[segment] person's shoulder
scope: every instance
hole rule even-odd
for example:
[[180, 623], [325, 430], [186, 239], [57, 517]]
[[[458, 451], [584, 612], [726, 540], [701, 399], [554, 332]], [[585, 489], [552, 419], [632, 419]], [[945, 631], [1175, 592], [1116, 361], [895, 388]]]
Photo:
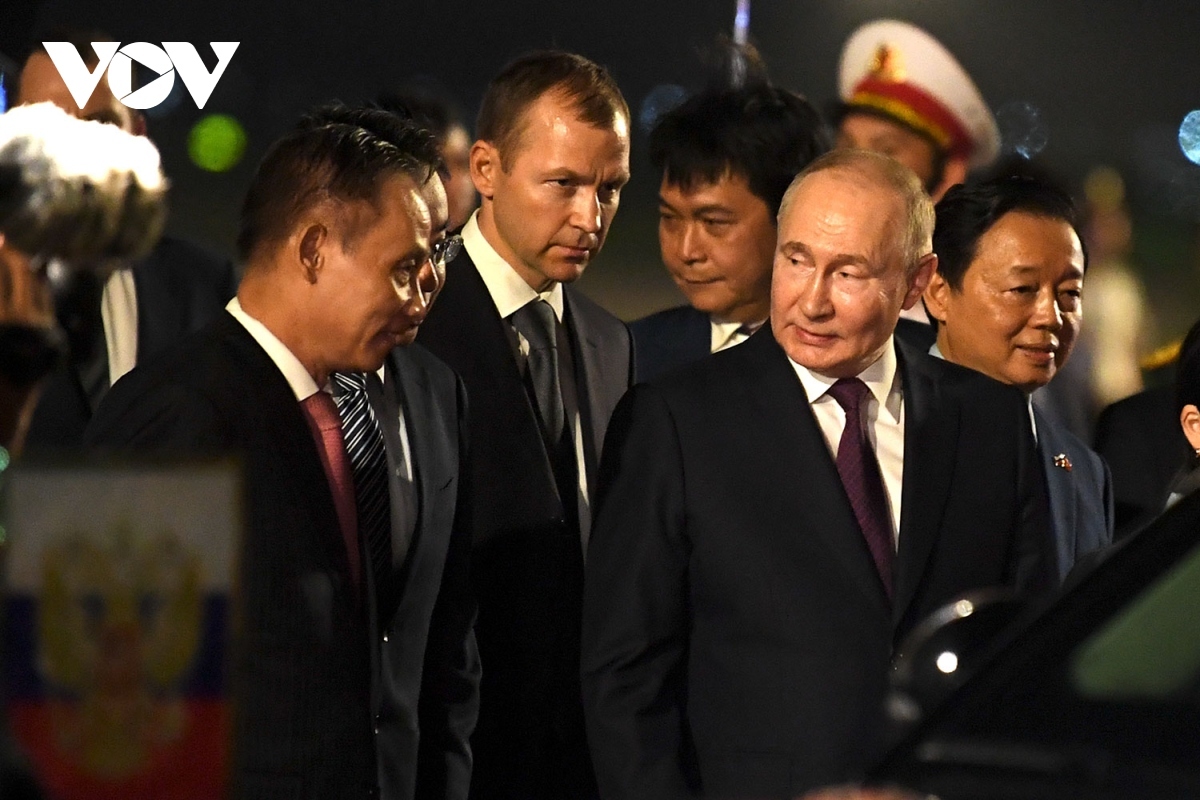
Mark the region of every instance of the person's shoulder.
[[628, 324], [635, 337], [645, 334], [653, 336], [662, 331], [676, 329], [680, 327], [699, 323], [707, 326], [709, 321], [706, 315], [689, 305], [683, 305], [656, 312], [633, 321]]
[[197, 385], [213, 380], [213, 374], [223, 374], [242, 359], [239, 354], [244, 354], [246, 345], [253, 344], [253, 339], [231, 315], [223, 311], [220, 315], [203, 327], [185, 335], [173, 345], [160, 350], [139, 363], [128, 375], [149, 382], [173, 382]]
[[436, 388], [453, 387], [457, 383], [459, 376], [447, 363], [427, 348], [418, 343], [415, 343], [393, 349], [391, 357], [395, 366], [402, 370], [411, 370]]
[[738, 392], [754, 381], [765, 380], [778, 368], [792, 369], [767, 329], [757, 333], [743, 343], [669, 369], [646, 381], [668, 396], [677, 397], [684, 401], [712, 402], [718, 398]]
[[1175, 410], [1175, 399], [1173, 387], [1165, 386], [1147, 389], [1112, 403], [1103, 410], [1100, 417], [1100, 421], [1134, 422], [1143, 420], [1149, 415], [1154, 415], [1165, 409], [1173, 418]]
[[571, 308], [572, 312], [586, 316], [589, 323], [628, 330], [625, 323], [598, 303], [590, 298], [581, 290], [574, 286], [563, 284], [563, 291]]

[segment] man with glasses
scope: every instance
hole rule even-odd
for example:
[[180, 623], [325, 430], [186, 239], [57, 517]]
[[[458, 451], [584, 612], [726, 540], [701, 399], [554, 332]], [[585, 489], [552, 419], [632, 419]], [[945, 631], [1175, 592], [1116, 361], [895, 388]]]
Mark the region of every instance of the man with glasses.
[[459, 241], [445, 236], [447, 204], [433, 135], [379, 110], [335, 108], [318, 111], [273, 145], [258, 168], [243, 207], [239, 249], [245, 264], [243, 281], [224, 315], [182, 346], [130, 373], [112, 388], [88, 431], [93, 445], [158, 455], [235, 454], [244, 466], [246, 522], [240, 558], [238, 628], [231, 673], [235, 706], [232, 797], [464, 798], [472, 771], [468, 739], [476, 719], [479, 673], [472, 627], [475, 614], [466, 581], [471, 538], [461, 466], [465, 457], [465, 390], [451, 370], [413, 342]]

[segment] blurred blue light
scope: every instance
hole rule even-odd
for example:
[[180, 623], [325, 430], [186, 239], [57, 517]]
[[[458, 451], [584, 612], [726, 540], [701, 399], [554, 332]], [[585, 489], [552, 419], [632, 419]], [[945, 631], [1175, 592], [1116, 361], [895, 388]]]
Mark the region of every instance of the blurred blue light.
[[1048, 142], [1048, 130], [1037, 107], [1026, 101], [1013, 101], [1002, 106], [996, 113], [996, 120], [1001, 136], [1002, 152], [1017, 154], [1027, 159], [1032, 159], [1044, 149]]
[[662, 116], [675, 108], [685, 101], [687, 97], [687, 92], [683, 87], [672, 84], [660, 84], [651, 90], [642, 103], [638, 117], [638, 122], [643, 132], [648, 134], [654, 127]]
[[0, 72], [0, 113], [3, 113], [8, 110], [7, 89], [5, 83], [6, 83], [4, 74]]
[[1180, 147], [1184, 155], [1195, 164], [1200, 165], [1200, 110], [1194, 110], [1186, 115], [1179, 129], [1178, 139]]

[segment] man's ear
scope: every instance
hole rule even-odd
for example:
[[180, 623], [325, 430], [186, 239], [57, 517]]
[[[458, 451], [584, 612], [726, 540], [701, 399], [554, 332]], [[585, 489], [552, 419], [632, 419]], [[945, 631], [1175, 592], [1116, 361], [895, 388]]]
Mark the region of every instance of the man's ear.
[[295, 250], [298, 262], [308, 283], [315, 284], [324, 265], [325, 252], [330, 240], [330, 233], [325, 225], [318, 223], [310, 223], [302, 230], [296, 239]]
[[910, 281], [909, 288], [902, 307], [905, 311], [912, 308], [920, 298], [931, 280], [932, 276], [936, 274], [937, 256], [931, 252], [920, 259], [917, 268]]
[[1188, 404], [1183, 407], [1180, 416], [1180, 422], [1184, 432], [1185, 436], [1188, 440], [1190, 445], [1200, 454], [1200, 408], [1193, 404]]
[[946, 159], [944, 166], [942, 180], [930, 195], [933, 201], [938, 202], [951, 187], [965, 182], [968, 171], [967, 158], [960, 156], [951, 156]]
[[490, 200], [494, 193], [494, 184], [498, 173], [502, 168], [499, 150], [492, 143], [482, 140], [478, 140], [472, 145], [469, 155], [469, 164], [471, 178], [480, 196]]
[[949, 294], [952, 290], [949, 284], [940, 273], [934, 272], [923, 294], [924, 303], [928, 314], [940, 324], [944, 325], [946, 321], [949, 298]]

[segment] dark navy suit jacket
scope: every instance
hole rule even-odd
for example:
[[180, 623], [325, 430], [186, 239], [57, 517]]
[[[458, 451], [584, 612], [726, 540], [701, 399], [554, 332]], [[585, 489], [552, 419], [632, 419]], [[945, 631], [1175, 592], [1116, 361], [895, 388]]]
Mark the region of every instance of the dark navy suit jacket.
[[1038, 446], [1045, 473], [1056, 546], [1060, 580], [1064, 578], [1078, 559], [1112, 543], [1114, 524], [1114, 505], [1112, 479], [1108, 466], [1103, 459], [1063, 426], [1055, 423], [1035, 406]]
[[708, 316], [687, 304], [658, 312], [630, 323], [629, 327], [633, 337], [636, 363], [637, 381], [641, 382], [654, 379], [663, 373], [700, 359], [711, 353], [711, 324]]

